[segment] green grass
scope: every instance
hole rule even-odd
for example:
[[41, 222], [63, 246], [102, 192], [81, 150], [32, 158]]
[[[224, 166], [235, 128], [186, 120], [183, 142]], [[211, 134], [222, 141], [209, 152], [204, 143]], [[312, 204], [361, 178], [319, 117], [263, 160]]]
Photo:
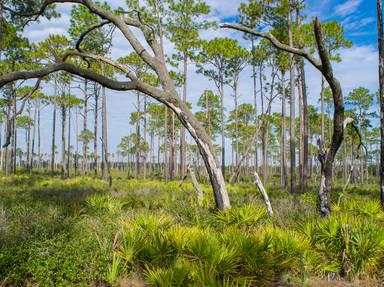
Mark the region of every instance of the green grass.
[[384, 214], [375, 198], [377, 191], [371, 187], [363, 189], [351, 188], [337, 205], [338, 194], [334, 193], [333, 215], [327, 219], [321, 219], [317, 211], [315, 188], [296, 198], [272, 183], [268, 188], [275, 213], [274, 219], [269, 217], [262, 203], [260, 195], [252, 184], [243, 184], [228, 187], [233, 208], [224, 213], [216, 211], [209, 186], [202, 186], [206, 197], [200, 203], [191, 183], [170, 182], [167, 186], [163, 182], [116, 179], [112, 189], [103, 181], [89, 178], [76, 178], [63, 181], [38, 175], [10, 177], [0, 177], [0, 286], [246, 286], [311, 286], [311, 278], [323, 278], [349, 281], [360, 280], [380, 283], [384, 278]]

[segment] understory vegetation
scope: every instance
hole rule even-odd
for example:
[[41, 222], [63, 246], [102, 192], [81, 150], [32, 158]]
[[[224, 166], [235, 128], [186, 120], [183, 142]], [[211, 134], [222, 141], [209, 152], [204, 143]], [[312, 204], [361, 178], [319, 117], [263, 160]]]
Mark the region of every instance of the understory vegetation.
[[381, 286], [384, 278], [384, 215], [379, 201], [375, 200], [375, 187], [356, 188], [352, 186], [340, 200], [336, 188], [332, 198], [334, 214], [325, 219], [321, 218], [316, 205], [317, 197], [315, 190], [296, 196], [288, 194], [272, 184], [268, 186], [271, 200], [275, 213], [272, 218], [268, 215], [256, 187], [250, 184], [227, 186], [234, 207], [225, 212], [215, 210], [209, 186], [202, 186], [205, 196], [200, 202], [191, 183], [171, 182], [167, 184], [157, 181], [115, 179], [112, 189], [104, 181], [85, 177], [62, 180], [49, 178], [38, 174], [0, 177], [0, 286]]

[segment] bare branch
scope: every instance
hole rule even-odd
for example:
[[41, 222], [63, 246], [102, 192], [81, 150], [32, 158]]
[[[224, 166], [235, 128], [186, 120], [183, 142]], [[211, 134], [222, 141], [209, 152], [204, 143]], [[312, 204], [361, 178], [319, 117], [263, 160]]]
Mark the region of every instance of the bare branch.
[[41, 78], [55, 72], [60, 71], [65, 71], [72, 74], [91, 80], [111, 89], [123, 91], [138, 89], [136, 81], [122, 82], [112, 80], [97, 73], [93, 71], [80, 68], [72, 64], [66, 63], [54, 63], [56, 64], [49, 65], [43, 68], [36, 70], [15, 72], [4, 75], [0, 77], [0, 88], [9, 83], [15, 81], [23, 79]]
[[78, 39], [75, 46], [78, 51], [82, 52], [82, 48], [81, 50], [80, 46], [85, 37], [91, 32], [99, 28], [103, 27], [103, 26], [111, 23], [108, 19], [107, 21], [103, 21], [99, 23], [92, 26], [82, 33], [81, 34]]
[[299, 49], [291, 47], [282, 43], [274, 37], [271, 33], [267, 32], [259, 32], [238, 24], [226, 23], [223, 24], [221, 24], [222, 29], [223, 28], [228, 28], [243, 32], [257, 36], [266, 39], [270, 41], [272, 45], [279, 49], [296, 55], [301, 56], [308, 60], [311, 64], [319, 70], [321, 71], [322, 69], [322, 63], [318, 60], [313, 57], [310, 53], [304, 50]]

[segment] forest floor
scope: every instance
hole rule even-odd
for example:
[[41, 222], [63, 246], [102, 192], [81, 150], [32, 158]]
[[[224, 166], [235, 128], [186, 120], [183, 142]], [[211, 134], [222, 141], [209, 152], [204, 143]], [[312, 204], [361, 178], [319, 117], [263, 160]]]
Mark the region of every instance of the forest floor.
[[203, 186], [205, 198], [199, 202], [195, 191], [190, 183], [171, 182], [166, 185], [160, 181], [115, 179], [112, 189], [102, 180], [83, 177], [62, 180], [40, 175], [19, 175], [8, 177], [0, 176], [0, 286], [337, 286], [384, 286], [384, 214], [377, 199], [378, 194], [376, 186], [352, 187], [337, 205], [338, 193], [333, 194], [333, 213], [328, 219], [322, 219], [317, 212], [315, 190], [295, 196], [270, 183], [267, 187], [275, 213], [273, 218], [268, 216], [258, 191], [252, 183], [228, 187], [233, 208], [226, 212], [216, 212], [209, 186]]

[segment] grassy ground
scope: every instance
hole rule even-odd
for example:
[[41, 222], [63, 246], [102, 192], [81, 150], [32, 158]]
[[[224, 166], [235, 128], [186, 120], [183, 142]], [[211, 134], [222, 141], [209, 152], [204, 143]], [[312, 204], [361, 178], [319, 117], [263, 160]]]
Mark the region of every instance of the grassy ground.
[[[0, 177], [0, 286], [384, 286], [384, 214], [380, 208], [375, 187], [351, 188], [338, 205], [334, 204], [332, 217], [322, 220], [316, 211], [316, 195], [314, 191], [294, 197], [272, 184], [268, 188], [276, 215], [271, 219], [262, 204], [260, 193], [251, 185], [228, 186], [234, 208], [225, 213], [215, 211], [209, 186], [204, 186], [205, 199], [199, 203], [191, 184], [185, 183], [180, 187], [178, 182], [172, 182], [167, 185], [157, 181], [115, 180], [111, 190], [103, 181], [86, 178], [69, 179], [64, 181], [37, 175], [22, 175], [11, 177]], [[337, 201], [336, 192], [332, 198]]]

